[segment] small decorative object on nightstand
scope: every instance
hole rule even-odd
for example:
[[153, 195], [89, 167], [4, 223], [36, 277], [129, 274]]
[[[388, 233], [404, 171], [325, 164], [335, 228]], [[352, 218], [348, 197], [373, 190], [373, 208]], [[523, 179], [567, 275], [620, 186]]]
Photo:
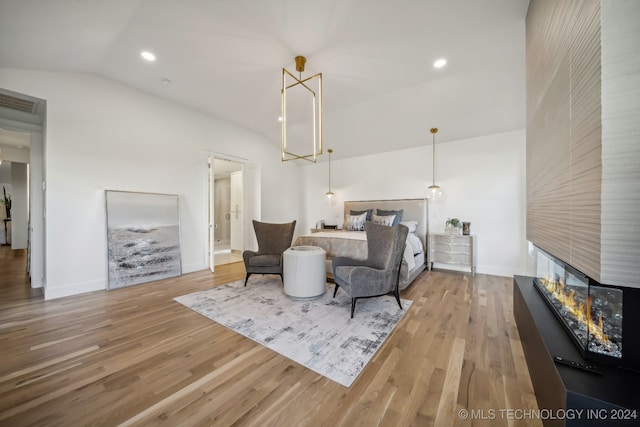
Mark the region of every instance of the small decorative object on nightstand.
[[433, 267], [433, 262], [437, 263], [466, 266], [470, 268], [472, 275], [475, 275], [476, 263], [475, 257], [476, 251], [476, 239], [474, 235], [455, 235], [439, 233], [430, 233], [428, 236], [428, 261], [427, 266], [430, 271]]
[[457, 218], [448, 218], [445, 224], [445, 233], [448, 234], [452, 234], [457, 235], [461, 234], [461, 221]]
[[338, 230], [338, 226], [336, 225], [332, 225], [324, 224], [324, 222], [323, 221], [323, 226], [320, 228], [312, 228], [310, 229], [311, 233], [322, 232], [320, 231], [331, 230]]
[[470, 235], [470, 222], [462, 222], [462, 234], [466, 236]]

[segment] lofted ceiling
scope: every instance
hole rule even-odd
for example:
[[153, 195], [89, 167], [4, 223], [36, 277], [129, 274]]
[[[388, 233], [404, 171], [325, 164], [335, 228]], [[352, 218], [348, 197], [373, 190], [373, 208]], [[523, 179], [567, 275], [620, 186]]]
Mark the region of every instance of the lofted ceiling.
[[[281, 68], [295, 70], [294, 57], [302, 54], [308, 59], [304, 76], [323, 72], [324, 145], [334, 148], [334, 159], [430, 144], [429, 128], [439, 126], [438, 142], [525, 128], [525, 18], [529, 0], [242, 0], [0, 0], [0, 67], [81, 72], [97, 74], [228, 121], [262, 135], [279, 147], [280, 141], [280, 102]], [[152, 63], [142, 60], [140, 51], [151, 50], [158, 59]], [[441, 57], [449, 61], [443, 69], [435, 69], [432, 62]]]

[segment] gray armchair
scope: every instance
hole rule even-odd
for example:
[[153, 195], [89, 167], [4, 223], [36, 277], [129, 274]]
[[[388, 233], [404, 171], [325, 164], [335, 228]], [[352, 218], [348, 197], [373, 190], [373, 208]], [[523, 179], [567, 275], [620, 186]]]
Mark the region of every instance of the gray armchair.
[[405, 248], [408, 231], [407, 227], [401, 224], [392, 227], [366, 222], [365, 227], [368, 249], [368, 260], [356, 260], [344, 257], [337, 257], [332, 260], [332, 270], [335, 282], [334, 299], [340, 286], [351, 296], [351, 319], [353, 316], [357, 299], [384, 295], [392, 293], [402, 310], [402, 306], [399, 297], [399, 276], [403, 253]]
[[282, 258], [283, 252], [290, 247], [295, 229], [296, 221], [290, 223], [278, 224], [260, 222], [253, 219], [253, 223], [258, 245], [258, 252], [247, 250], [242, 253], [246, 271], [245, 287], [251, 274], [279, 274], [282, 280], [283, 267]]

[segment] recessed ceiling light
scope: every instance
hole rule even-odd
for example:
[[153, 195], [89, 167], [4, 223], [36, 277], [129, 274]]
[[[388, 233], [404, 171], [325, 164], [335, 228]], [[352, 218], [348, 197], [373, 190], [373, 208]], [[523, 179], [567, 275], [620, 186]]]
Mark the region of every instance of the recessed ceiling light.
[[156, 59], [155, 55], [151, 52], [147, 51], [143, 51], [142, 53], [141, 51], [141, 56], [146, 60], [152, 62], [156, 60]]
[[167, 78], [163, 78], [162, 77], [161, 82], [163, 85], [168, 85], [172, 83], [173, 82], [169, 79]]
[[446, 59], [439, 59], [435, 61], [433, 65], [436, 68], [441, 68], [445, 66], [447, 62]]

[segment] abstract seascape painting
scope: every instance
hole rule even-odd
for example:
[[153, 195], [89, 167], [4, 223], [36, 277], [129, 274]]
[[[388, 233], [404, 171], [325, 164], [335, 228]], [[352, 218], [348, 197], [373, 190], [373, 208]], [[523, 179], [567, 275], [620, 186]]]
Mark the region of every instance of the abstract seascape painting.
[[108, 289], [115, 289], [181, 275], [181, 260], [178, 203], [177, 195], [106, 190], [108, 269]]

